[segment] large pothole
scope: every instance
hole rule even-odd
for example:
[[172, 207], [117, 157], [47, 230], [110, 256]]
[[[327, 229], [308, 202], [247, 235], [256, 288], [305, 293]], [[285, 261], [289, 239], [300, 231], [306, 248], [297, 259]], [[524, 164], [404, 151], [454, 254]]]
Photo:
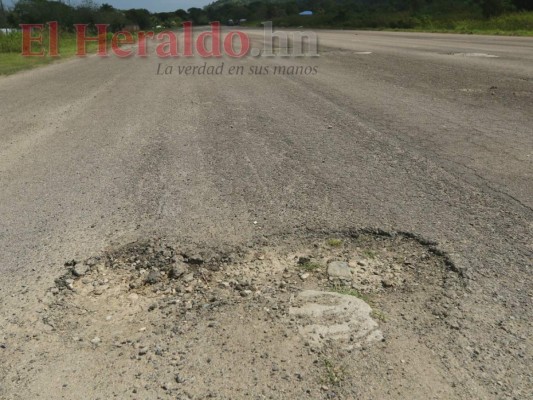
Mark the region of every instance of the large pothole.
[[[160, 240], [134, 243], [81, 262], [70, 261], [68, 272], [56, 281], [48, 296], [48, 308], [43, 319], [70, 350], [99, 355], [106, 370], [122, 370], [122, 375], [131, 375], [133, 386], [116, 389], [133, 398], [267, 398], [350, 398], [367, 389], [356, 382], [358, 374], [353, 372], [369, 354], [377, 362], [390, 348], [390, 336], [410, 334], [414, 344], [436, 327], [454, 329], [452, 298], [460, 296], [461, 278], [449, 269], [446, 259], [431, 247], [403, 234], [363, 233], [349, 235], [315, 235], [285, 238], [274, 243], [221, 253], [208, 249], [185, 250]], [[367, 368], [389, 368], [374, 365], [366, 358]]]

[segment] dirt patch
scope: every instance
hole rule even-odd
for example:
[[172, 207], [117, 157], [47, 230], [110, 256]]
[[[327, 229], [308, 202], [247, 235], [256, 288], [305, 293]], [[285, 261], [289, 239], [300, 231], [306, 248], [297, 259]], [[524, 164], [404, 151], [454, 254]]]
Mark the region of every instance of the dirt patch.
[[[460, 329], [453, 301], [459, 301], [463, 285], [461, 277], [450, 269], [449, 261], [428, 244], [402, 234], [373, 234], [364, 232], [350, 235], [313, 235], [303, 238], [285, 238], [279, 242], [222, 252], [210, 249], [185, 250], [160, 240], [134, 243], [82, 262], [69, 261], [68, 271], [47, 294], [41, 316], [48, 333], [39, 337], [38, 365], [61, 365], [63, 369], [58, 380], [50, 379], [50, 369], [34, 370], [35, 396], [39, 388], [50, 393], [67, 392], [66, 398], [167, 398], [171, 399], [348, 398], [394, 397], [424, 377], [421, 393], [433, 394], [436, 389], [452, 397], [454, 390], [441, 359], [431, 354], [432, 331]], [[381, 376], [384, 382], [375, 382], [375, 376]]]

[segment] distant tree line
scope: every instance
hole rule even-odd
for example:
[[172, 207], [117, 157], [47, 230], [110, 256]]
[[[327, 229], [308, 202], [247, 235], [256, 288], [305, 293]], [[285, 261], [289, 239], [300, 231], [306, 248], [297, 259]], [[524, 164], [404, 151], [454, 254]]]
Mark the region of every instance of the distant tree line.
[[5, 27], [7, 27], [7, 11], [2, 0], [0, 0], [0, 28]]
[[73, 29], [73, 24], [79, 23], [93, 25], [97, 23], [110, 25], [110, 30], [116, 31], [127, 27], [145, 30], [159, 28], [171, 28], [180, 26], [183, 21], [192, 21], [195, 25], [208, 24], [207, 14], [203, 9], [193, 8], [186, 10], [181, 9], [174, 12], [152, 13], [145, 9], [139, 9], [119, 10], [106, 3], [100, 5], [92, 0], [85, 0], [75, 5], [68, 2], [57, 0], [17, 0], [12, 7], [7, 8], [2, 0], [0, 0], [0, 27], [17, 27], [22, 23], [43, 23], [49, 21], [58, 21], [62, 29]]
[[0, 27], [17, 27], [22, 23], [41, 23], [49, 21], [58, 21], [63, 29], [73, 29], [73, 24], [78, 23], [94, 24], [99, 23], [110, 24], [110, 30], [116, 31], [126, 27], [142, 29], [169, 28], [178, 27], [185, 21], [191, 21], [196, 25], [204, 25], [212, 21], [242, 20], [255, 21], [281, 20], [298, 15], [301, 11], [308, 10], [333, 25], [356, 20], [364, 26], [383, 25], [384, 16], [394, 13], [421, 18], [443, 18], [447, 16], [463, 15], [470, 17], [492, 17], [511, 11], [533, 11], [533, 0], [263, 0], [219, 0], [203, 8], [194, 7], [187, 10], [180, 9], [172, 12], [152, 13], [145, 9], [119, 10], [108, 4], [98, 4], [92, 0], [84, 0], [76, 5], [60, 0], [18, 0], [10, 9], [0, 0]]
[[242, 0], [220, 0], [205, 7], [209, 20], [245, 19], [254, 21], [269, 20], [294, 15], [304, 11], [311, 11], [316, 15], [330, 15], [340, 21], [356, 14], [363, 15], [399, 12], [422, 15], [439, 16], [466, 14], [488, 18], [512, 11], [533, 11], [533, 0], [276, 0], [265, 1], [255, 0], [248, 1]]

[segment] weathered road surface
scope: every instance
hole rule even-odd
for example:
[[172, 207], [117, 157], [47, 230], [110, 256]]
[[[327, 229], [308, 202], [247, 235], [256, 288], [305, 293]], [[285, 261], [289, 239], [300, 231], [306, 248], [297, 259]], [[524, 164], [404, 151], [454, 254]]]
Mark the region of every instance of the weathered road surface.
[[[216, 246], [251, 242], [260, 237], [307, 230], [333, 231], [369, 227], [412, 232], [436, 241], [469, 268], [471, 290], [463, 305], [470, 319], [461, 335], [479, 347], [480, 358], [490, 350], [485, 370], [461, 371], [462, 360], [472, 354], [443, 355], [443, 365], [451, 365], [449, 374], [459, 379], [463, 375], [470, 388], [456, 393], [457, 398], [523, 398], [532, 388], [530, 371], [531, 340], [524, 335], [531, 320], [531, 275], [533, 212], [533, 39], [429, 34], [320, 31], [320, 58], [259, 58], [207, 60], [209, 65], [244, 65], [245, 76], [156, 76], [158, 65], [202, 65], [202, 58], [172, 60], [99, 58], [78, 59], [0, 79], [0, 256], [2, 315], [17, 313], [14, 300], [28, 305], [40, 294], [31, 289], [39, 275], [48, 285], [66, 259], [84, 257], [108, 246], [154, 235]], [[318, 74], [310, 76], [248, 75], [250, 66], [318, 66]], [[414, 398], [424, 395], [414, 386], [402, 395]], [[515, 328], [504, 330], [501, 323], [512, 317]], [[249, 31], [257, 45], [261, 32]], [[31, 290], [21, 296], [22, 284]], [[394, 387], [390, 398], [399, 395]]]

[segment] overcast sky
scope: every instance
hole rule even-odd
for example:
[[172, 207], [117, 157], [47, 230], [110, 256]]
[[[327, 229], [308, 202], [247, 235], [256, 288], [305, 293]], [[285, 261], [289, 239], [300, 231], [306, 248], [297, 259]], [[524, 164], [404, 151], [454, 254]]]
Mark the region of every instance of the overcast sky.
[[[106, 3], [110, 4], [119, 9], [141, 8], [145, 8], [151, 11], [159, 12], [164, 11], [174, 11], [181, 8], [186, 10], [192, 7], [198, 7], [200, 8], [214, 1], [215, 0], [95, 0], [98, 4]], [[10, 5], [15, 1], [11, 0], [4, 0], [4, 4]], [[72, 5], [77, 3], [80, 1], [75, 0], [71, 0]], [[68, 0], [64, 1], [68, 3]]]

